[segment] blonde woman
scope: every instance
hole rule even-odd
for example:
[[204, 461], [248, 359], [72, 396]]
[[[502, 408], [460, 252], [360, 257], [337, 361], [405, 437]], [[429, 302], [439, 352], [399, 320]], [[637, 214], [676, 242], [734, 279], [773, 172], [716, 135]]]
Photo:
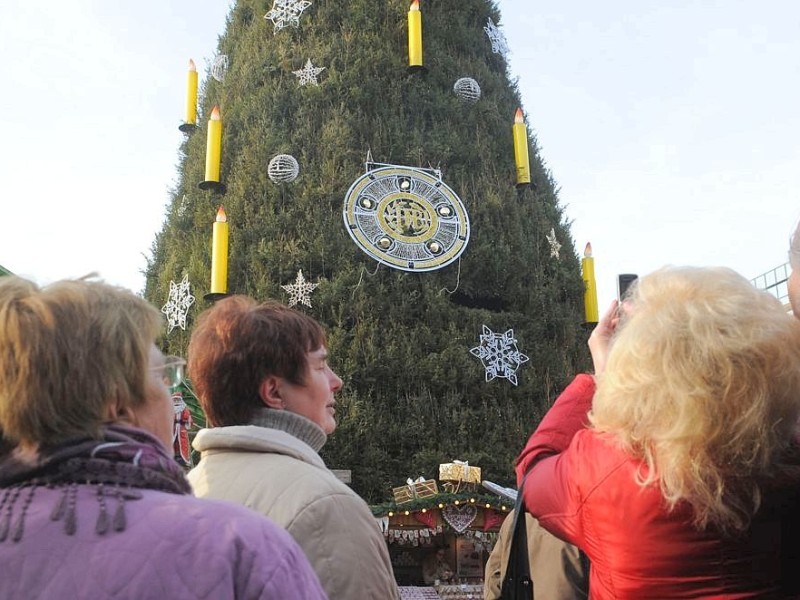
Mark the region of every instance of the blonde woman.
[[591, 561], [590, 598], [786, 598], [795, 593], [800, 572], [796, 563], [796, 519], [800, 471], [795, 435], [800, 406], [800, 322], [788, 315], [777, 300], [732, 271], [724, 268], [665, 268], [639, 280], [618, 326], [616, 302], [605, 314], [589, 341], [597, 376], [581, 375], [564, 391], [529, 440], [517, 463], [518, 480], [529, 471], [524, 490], [525, 507], [551, 532], [585, 551]]

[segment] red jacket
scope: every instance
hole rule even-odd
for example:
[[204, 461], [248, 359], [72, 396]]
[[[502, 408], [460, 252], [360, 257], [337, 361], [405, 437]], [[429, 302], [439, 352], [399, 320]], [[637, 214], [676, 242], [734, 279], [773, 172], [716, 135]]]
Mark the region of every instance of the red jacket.
[[699, 531], [691, 524], [691, 508], [685, 503], [668, 512], [658, 486], [642, 488], [634, 478], [642, 463], [624, 452], [610, 436], [585, 428], [595, 387], [593, 377], [579, 374], [561, 395], [531, 437], [516, 464], [518, 482], [530, 467], [523, 493], [526, 507], [547, 530], [583, 549], [591, 560], [590, 598], [666, 599], [671, 598], [783, 598], [800, 597], [785, 591], [800, 581], [800, 539], [796, 538], [797, 523], [789, 517], [798, 512], [799, 480], [765, 496], [749, 532], [740, 538], [726, 538], [711, 531]]

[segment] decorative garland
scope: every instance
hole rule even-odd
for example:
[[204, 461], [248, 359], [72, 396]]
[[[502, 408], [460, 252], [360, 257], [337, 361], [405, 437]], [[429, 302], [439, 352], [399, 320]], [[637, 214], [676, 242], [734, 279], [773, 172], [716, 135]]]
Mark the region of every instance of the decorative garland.
[[499, 511], [507, 511], [514, 507], [511, 502], [494, 495], [479, 493], [441, 493], [434, 496], [414, 500], [400, 504], [389, 502], [370, 506], [374, 517], [392, 516], [396, 514], [408, 514], [435, 509], [441, 509], [450, 504], [455, 505], [470, 504]]

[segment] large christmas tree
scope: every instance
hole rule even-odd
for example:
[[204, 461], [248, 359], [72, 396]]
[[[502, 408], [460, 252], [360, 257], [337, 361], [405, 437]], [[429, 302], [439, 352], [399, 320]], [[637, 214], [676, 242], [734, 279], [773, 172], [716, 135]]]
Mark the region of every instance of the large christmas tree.
[[[328, 332], [331, 364], [345, 382], [337, 408], [339, 427], [322, 452], [329, 467], [352, 469], [354, 488], [372, 503], [384, 500], [409, 476], [436, 477], [438, 463], [460, 459], [483, 468], [484, 478], [510, 484], [514, 457], [556, 394], [586, 362], [582, 283], [578, 258], [552, 180], [530, 136], [530, 185], [518, 187], [511, 127], [521, 98], [508, 73], [502, 40], [487, 35], [502, 18], [491, 0], [421, 0], [424, 69], [409, 69], [408, 0], [239, 0], [232, 9], [216, 53], [227, 56], [227, 72], [206, 77], [201, 90], [199, 126], [181, 145], [180, 175], [147, 271], [146, 298], [164, 305], [172, 282], [188, 275], [198, 300], [189, 311], [186, 331], [176, 327], [164, 338], [165, 351], [184, 353], [195, 316], [209, 304], [201, 299], [210, 286], [212, 224], [222, 203], [229, 222], [228, 291], [262, 299], [295, 300], [284, 287], [295, 283], [299, 272], [316, 287], [299, 309], [322, 321]], [[220, 180], [228, 187], [224, 195], [197, 187], [205, 179], [206, 125], [214, 105], [218, 105], [223, 125]], [[273, 182], [286, 174], [269, 161], [281, 153], [296, 158], [300, 175], [291, 182]]]

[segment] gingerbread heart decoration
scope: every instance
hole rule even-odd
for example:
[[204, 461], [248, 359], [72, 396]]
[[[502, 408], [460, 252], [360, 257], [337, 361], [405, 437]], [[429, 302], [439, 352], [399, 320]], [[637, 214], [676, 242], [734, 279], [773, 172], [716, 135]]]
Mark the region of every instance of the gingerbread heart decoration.
[[477, 515], [477, 508], [471, 504], [459, 505], [461, 506], [451, 505], [445, 506], [442, 511], [442, 515], [445, 520], [456, 532], [461, 533], [469, 527], [475, 519]]

